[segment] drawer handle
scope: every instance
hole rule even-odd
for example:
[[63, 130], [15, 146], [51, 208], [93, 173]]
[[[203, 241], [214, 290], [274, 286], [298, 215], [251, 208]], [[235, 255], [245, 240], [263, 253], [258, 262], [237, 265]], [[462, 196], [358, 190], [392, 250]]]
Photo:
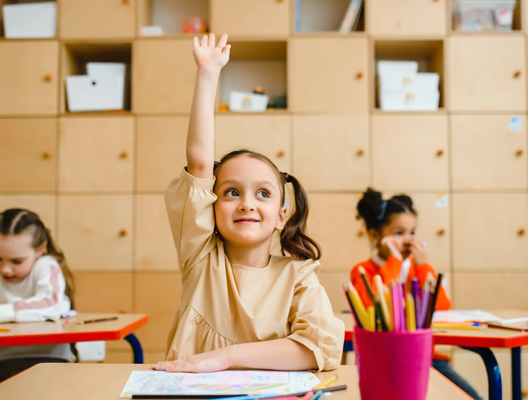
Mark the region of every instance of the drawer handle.
[[286, 151], [280, 150], [279, 152], [278, 150], [277, 157], [280, 158], [284, 157], [286, 153], [284, 152]]
[[445, 229], [439, 229], [437, 232], [437, 236], [441, 236], [445, 235]]
[[359, 237], [363, 237], [365, 234], [363, 230], [359, 230], [361, 231], [358, 231], [357, 236]]
[[358, 80], [362, 78], [363, 77], [363, 73], [362, 72], [358, 72], [356, 75], [356, 79]]
[[44, 77], [44, 81], [46, 82], [50, 82], [54, 79], [53, 78], [51, 74], [46, 74]]
[[50, 159], [52, 158], [52, 154], [48, 151], [44, 151], [42, 155], [43, 159]]
[[123, 159], [127, 159], [128, 157], [128, 153], [125, 151], [124, 151], [120, 153], [120, 158]]
[[364, 155], [364, 153], [365, 153], [363, 149], [358, 149], [356, 154], [358, 155], [356, 156], [360, 156], [359, 157]]
[[121, 231], [120, 229], [119, 236], [122, 237], [126, 237], [128, 234], [127, 230], [123, 229]]
[[519, 78], [521, 75], [521, 71], [518, 70], [514, 72], [513, 77], [515, 78]]
[[129, 4], [130, 2], [130, 0], [122, 0], [123, 2], [123, 4]]
[[444, 153], [444, 151], [442, 150], [438, 150], [436, 154], [437, 157], [441, 157]]
[[523, 236], [525, 234], [525, 230], [526, 229], [522, 228], [520, 229], [519, 229], [517, 233], [518, 235], [519, 236]]
[[516, 151], [515, 155], [518, 157], [523, 155], [524, 151], [521, 149], [520, 149]]

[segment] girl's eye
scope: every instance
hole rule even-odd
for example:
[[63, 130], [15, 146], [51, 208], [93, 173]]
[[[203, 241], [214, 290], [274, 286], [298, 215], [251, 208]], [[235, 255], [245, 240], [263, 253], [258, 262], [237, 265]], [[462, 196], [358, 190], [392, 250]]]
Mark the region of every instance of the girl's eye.
[[410, 233], [411, 236], [414, 236], [415, 234], [414, 230], [413, 232]]
[[257, 196], [259, 197], [266, 198], [270, 198], [270, 194], [269, 192], [265, 190], [260, 190], [262, 191], [257, 192]]
[[229, 189], [225, 191], [224, 195], [227, 197], [233, 197], [238, 196], [238, 192], [234, 189]]
[[13, 260], [13, 262], [12, 260], [13, 264], [18, 265], [22, 264], [22, 261], [20, 260]]
[[398, 232], [400, 231], [396, 232], [395, 231], [394, 235], [399, 236], [403, 235], [402, 234], [402, 232]]

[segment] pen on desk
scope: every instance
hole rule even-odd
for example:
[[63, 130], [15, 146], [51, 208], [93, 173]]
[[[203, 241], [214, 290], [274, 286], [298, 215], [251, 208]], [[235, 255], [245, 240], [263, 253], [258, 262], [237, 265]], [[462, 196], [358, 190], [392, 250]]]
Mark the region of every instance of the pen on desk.
[[4, 327], [0, 327], [0, 332], [9, 332], [10, 330], [10, 328]]
[[313, 387], [312, 391], [313, 390], [318, 390], [326, 388], [327, 386], [335, 381], [340, 377], [338, 376], [340, 375], [336, 374], [332, 376]]
[[69, 322], [69, 318], [64, 318], [63, 322], [62, 323], [62, 327], [65, 327], [68, 323]]
[[507, 326], [499, 324], [493, 323], [485, 323], [489, 328], [493, 328], [509, 330], [518, 331], [522, 332], [523, 331], [528, 331], [528, 328], [517, 327], [511, 326]]
[[116, 320], [119, 318], [117, 317], [110, 317], [106, 318], [101, 318], [97, 319], [87, 320], [76, 322], [76, 324], [81, 325], [92, 323], [103, 322]]

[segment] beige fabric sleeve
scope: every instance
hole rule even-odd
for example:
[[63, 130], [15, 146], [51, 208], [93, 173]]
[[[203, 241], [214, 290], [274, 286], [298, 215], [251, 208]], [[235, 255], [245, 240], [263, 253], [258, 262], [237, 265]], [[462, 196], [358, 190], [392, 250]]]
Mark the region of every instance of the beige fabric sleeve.
[[195, 178], [184, 169], [178, 178], [171, 182], [165, 194], [165, 201], [171, 228], [178, 255], [179, 265], [183, 275], [187, 272], [208, 254], [210, 253], [216, 244], [216, 238], [214, 232], [215, 222], [213, 205], [217, 198], [213, 192], [214, 180]]

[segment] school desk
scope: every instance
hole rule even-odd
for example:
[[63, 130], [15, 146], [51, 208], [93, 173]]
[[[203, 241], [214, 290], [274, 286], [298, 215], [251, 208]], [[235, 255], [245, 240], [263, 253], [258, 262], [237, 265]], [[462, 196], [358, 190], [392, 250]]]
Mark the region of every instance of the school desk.
[[[451, 345], [460, 347], [479, 354], [485, 363], [488, 379], [489, 400], [502, 400], [502, 383], [500, 369], [491, 348], [502, 348], [511, 349], [512, 385], [512, 400], [521, 400], [522, 396], [521, 367], [521, 346], [528, 345], [528, 332], [516, 331], [492, 328], [486, 328], [478, 330], [445, 329], [433, 329], [433, 335], [434, 343], [440, 345]], [[345, 340], [344, 351], [351, 351], [353, 338], [352, 323], [352, 314], [338, 314], [337, 316], [345, 322]], [[498, 310], [489, 312], [501, 318], [508, 319], [522, 317], [528, 317], [528, 311], [514, 310]], [[525, 321], [511, 326], [527, 326]]]
[[[148, 322], [148, 316], [144, 314], [98, 313], [80, 313], [75, 317], [69, 319], [66, 324], [64, 320], [52, 322], [18, 323], [8, 323], [0, 324], [0, 347], [13, 346], [70, 343], [89, 341], [104, 341], [125, 339], [131, 345], [134, 356], [134, 363], [143, 363], [143, 352], [139, 339], [132, 333]], [[80, 321], [102, 319], [117, 316], [117, 320], [90, 323], [81, 325], [76, 323]], [[2, 331], [6, 327], [9, 331]]]
[[[135, 370], [150, 370], [150, 365], [122, 364], [66, 364], [58, 363], [56, 364], [39, 364], [0, 384], [0, 398], [14, 400], [36, 399], [41, 400], [117, 400], [131, 372]], [[331, 400], [360, 400], [357, 370], [357, 366], [340, 366], [336, 371], [318, 373], [318, 377], [322, 381], [338, 372], [340, 378], [332, 385], [348, 385], [346, 390], [332, 392]], [[431, 368], [427, 400], [470, 400], [470, 397], [437, 372]]]

